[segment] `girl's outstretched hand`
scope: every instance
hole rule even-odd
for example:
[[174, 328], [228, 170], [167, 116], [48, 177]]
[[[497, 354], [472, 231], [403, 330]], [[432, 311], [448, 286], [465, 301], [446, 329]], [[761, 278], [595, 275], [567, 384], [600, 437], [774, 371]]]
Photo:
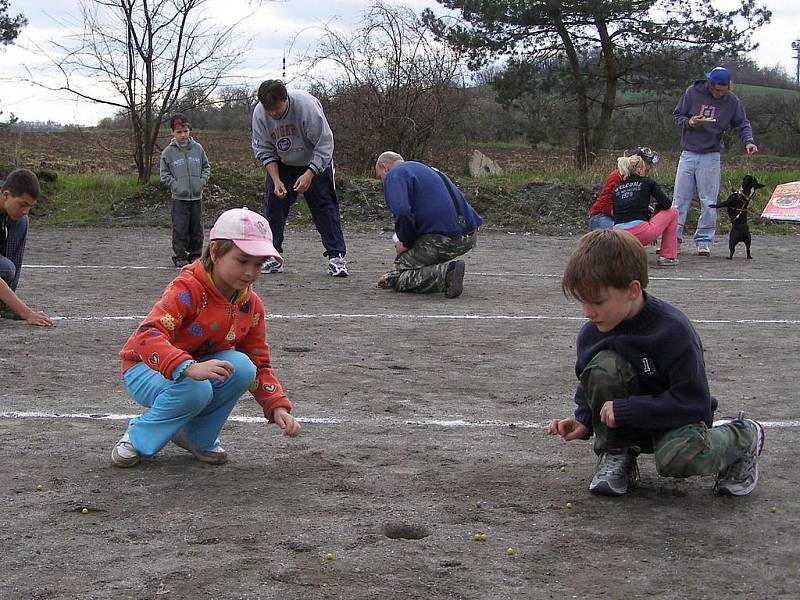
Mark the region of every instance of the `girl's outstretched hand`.
[[299, 423], [285, 408], [279, 407], [274, 410], [273, 415], [273, 420], [278, 427], [283, 431], [283, 434], [289, 437], [296, 437], [300, 432], [301, 427]]

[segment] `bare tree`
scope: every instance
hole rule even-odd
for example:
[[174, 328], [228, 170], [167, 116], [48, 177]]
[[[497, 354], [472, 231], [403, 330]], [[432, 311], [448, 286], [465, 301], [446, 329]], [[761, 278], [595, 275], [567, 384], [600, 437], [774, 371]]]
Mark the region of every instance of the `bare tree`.
[[410, 8], [402, 6], [394, 6], [377, 1], [366, 9], [358, 26], [351, 32], [340, 32], [330, 25], [324, 26], [321, 39], [311, 60], [315, 72], [321, 72], [324, 66], [326, 77], [316, 79], [315, 90], [321, 95], [338, 140], [347, 142], [338, 145], [352, 155], [347, 157], [350, 164], [370, 163], [381, 150], [392, 149], [410, 157], [421, 157], [432, 140], [444, 136], [452, 130], [466, 102], [466, 97], [460, 84], [461, 66], [460, 55], [436, 40], [429, 29]]
[[140, 183], [148, 181], [152, 170], [154, 149], [159, 130], [167, 115], [174, 110], [186, 90], [191, 89], [195, 98], [201, 101], [214, 91], [240, 59], [245, 48], [233, 40], [238, 23], [221, 28], [203, 15], [203, 7], [208, 0], [87, 0], [81, 2], [83, 29], [63, 42], [53, 43], [54, 50], [47, 55], [60, 74], [58, 84], [31, 77], [33, 83], [50, 90], [68, 92], [79, 98], [118, 108], [128, 116], [132, 129], [132, 146]]
[[[14, 43], [20, 32], [21, 28], [27, 25], [27, 20], [23, 15], [19, 15], [12, 17], [8, 15], [9, 4], [9, 0], [0, 0], [0, 45], [6, 46]], [[12, 113], [9, 118], [9, 122], [0, 122], [0, 129], [15, 123], [18, 119]], [[3, 111], [0, 111], [0, 115], [2, 115]]]

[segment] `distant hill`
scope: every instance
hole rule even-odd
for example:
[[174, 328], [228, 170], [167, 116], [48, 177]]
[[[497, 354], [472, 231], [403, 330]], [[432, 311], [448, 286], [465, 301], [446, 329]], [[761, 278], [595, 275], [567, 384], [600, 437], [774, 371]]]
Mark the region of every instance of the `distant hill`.
[[734, 93], [739, 96], [744, 98], [756, 96], [765, 96], [776, 95], [791, 98], [796, 98], [800, 97], [800, 89], [789, 89], [746, 84], [738, 84], [734, 82]]

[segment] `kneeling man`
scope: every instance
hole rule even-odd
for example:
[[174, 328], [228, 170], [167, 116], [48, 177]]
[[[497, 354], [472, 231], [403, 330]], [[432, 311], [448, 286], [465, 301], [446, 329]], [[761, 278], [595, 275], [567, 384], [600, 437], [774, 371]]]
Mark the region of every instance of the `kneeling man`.
[[447, 298], [457, 298], [463, 291], [464, 261], [455, 259], [475, 247], [478, 227], [482, 224], [482, 219], [466, 201], [462, 193], [445, 174], [423, 163], [405, 160], [395, 152], [388, 151], [381, 154], [375, 165], [376, 174], [382, 181], [385, 201], [395, 220], [395, 249], [397, 254], [393, 270], [380, 277], [378, 287], [402, 292], [429, 293], [442, 291]]

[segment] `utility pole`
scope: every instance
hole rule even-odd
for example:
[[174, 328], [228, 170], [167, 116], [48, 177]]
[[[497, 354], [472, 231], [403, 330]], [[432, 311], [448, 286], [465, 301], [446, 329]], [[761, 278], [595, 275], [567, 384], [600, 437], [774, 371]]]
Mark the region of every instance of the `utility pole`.
[[[283, 53], [282, 64], [282, 81], [286, 82], [286, 56], [285, 49]], [[794, 44], [793, 42], [793, 46], [794, 48]]]
[[791, 47], [796, 53], [795, 57], [796, 63], [796, 85], [800, 86], [800, 39], [792, 42]]

